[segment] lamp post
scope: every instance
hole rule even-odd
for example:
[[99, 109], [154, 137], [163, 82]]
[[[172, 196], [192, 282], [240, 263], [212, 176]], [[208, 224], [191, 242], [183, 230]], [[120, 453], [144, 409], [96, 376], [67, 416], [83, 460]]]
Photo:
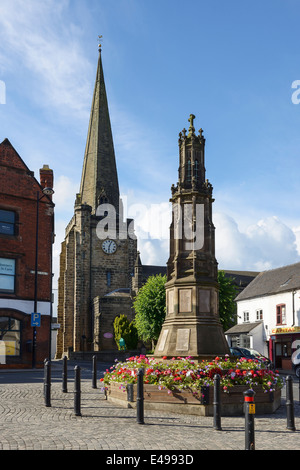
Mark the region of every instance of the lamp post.
[[[54, 189], [46, 187], [42, 189], [43, 194], [40, 198], [40, 192], [38, 191], [36, 195], [36, 234], [35, 257], [35, 273], [34, 296], [34, 313], [38, 313], [37, 310], [37, 305], [38, 271], [38, 247], [39, 225], [39, 203], [42, 198], [46, 195], [50, 196], [54, 194]], [[36, 326], [33, 326], [33, 331], [32, 354], [32, 368], [36, 368], [36, 339], [37, 333]]]

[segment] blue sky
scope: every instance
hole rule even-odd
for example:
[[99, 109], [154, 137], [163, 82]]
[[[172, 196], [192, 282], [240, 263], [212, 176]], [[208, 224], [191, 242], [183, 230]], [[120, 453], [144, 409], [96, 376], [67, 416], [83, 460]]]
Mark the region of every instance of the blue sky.
[[[300, 4], [299, 0], [227, 0], [192, 0], [185, 2], [173, 0], [45, 0], [0, 0], [0, 80], [6, 87], [5, 102], [0, 104], [0, 141], [7, 137], [36, 175], [43, 164], [49, 164], [55, 173], [56, 241], [54, 252], [54, 272], [57, 280], [58, 257], [65, 227], [72, 216], [75, 196], [79, 188], [87, 130], [98, 56], [98, 34], [103, 35], [102, 50], [103, 64], [115, 145], [120, 187], [130, 210], [138, 203], [148, 208], [155, 203], [163, 210], [163, 216], [157, 219], [165, 226], [168, 219], [164, 212], [168, 206], [171, 185], [177, 182], [178, 158], [178, 134], [188, 123], [190, 113], [196, 114], [195, 129], [202, 127], [206, 138], [206, 162], [207, 176], [214, 188], [214, 221], [216, 228], [216, 255], [220, 268], [259, 271], [300, 261], [300, 201], [299, 168], [300, 142], [300, 104], [292, 103], [292, 83], [300, 78], [299, 18]], [[164, 265], [168, 258], [168, 234], [160, 237], [153, 224], [146, 223], [145, 215], [137, 212], [135, 218], [142, 234], [149, 234], [138, 242], [143, 263]]]

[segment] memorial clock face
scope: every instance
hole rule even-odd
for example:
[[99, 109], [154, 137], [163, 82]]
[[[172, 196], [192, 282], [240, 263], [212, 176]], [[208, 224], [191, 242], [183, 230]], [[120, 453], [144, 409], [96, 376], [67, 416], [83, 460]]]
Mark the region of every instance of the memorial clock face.
[[114, 240], [107, 239], [102, 243], [102, 247], [103, 251], [107, 254], [112, 254], [116, 252], [117, 246]]

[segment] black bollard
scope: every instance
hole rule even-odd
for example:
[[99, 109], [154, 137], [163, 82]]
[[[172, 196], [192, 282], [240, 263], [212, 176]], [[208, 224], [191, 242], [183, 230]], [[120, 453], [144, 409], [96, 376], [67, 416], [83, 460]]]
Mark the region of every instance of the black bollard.
[[64, 356], [63, 360], [63, 364], [62, 381], [62, 391], [63, 393], [67, 393], [67, 358], [68, 357]]
[[47, 369], [46, 365], [49, 360], [47, 357], [44, 361], [44, 391], [43, 389], [44, 396], [45, 398], [46, 383]]
[[81, 416], [81, 382], [80, 384], [81, 378], [81, 370], [79, 366], [75, 366], [74, 373], [75, 371], [74, 388], [74, 410], [75, 416]]
[[221, 425], [221, 412], [220, 391], [220, 376], [221, 375], [217, 374], [214, 377], [214, 399], [213, 403], [214, 417], [214, 429], [218, 430], [222, 430]]
[[295, 426], [294, 417], [294, 411], [293, 390], [293, 380], [291, 376], [287, 376], [286, 379], [286, 399], [287, 419], [287, 429], [292, 431], [296, 430]]
[[244, 402], [245, 424], [245, 450], [255, 450], [255, 440], [254, 425], [255, 407], [254, 398], [255, 392], [251, 389], [244, 392]]
[[137, 409], [137, 423], [140, 424], [144, 424], [144, 401], [143, 382], [144, 370], [145, 369], [141, 368], [138, 370], [137, 381]]
[[49, 361], [48, 360], [45, 364], [45, 368], [44, 373], [45, 375], [44, 392], [45, 406], [47, 407], [51, 407], [51, 362]]
[[96, 356], [93, 356], [93, 368], [92, 383], [92, 387], [93, 389], [97, 389], [97, 360]]

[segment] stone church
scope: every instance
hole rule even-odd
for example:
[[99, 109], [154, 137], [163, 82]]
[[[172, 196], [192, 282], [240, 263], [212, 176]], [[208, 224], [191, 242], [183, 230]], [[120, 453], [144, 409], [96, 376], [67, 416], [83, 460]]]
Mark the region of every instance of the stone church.
[[65, 238], [61, 246], [60, 263], [60, 272], [58, 284], [58, 304], [57, 319], [61, 326], [58, 332], [56, 357], [59, 358], [72, 351], [97, 351], [117, 348], [113, 336], [113, 322], [115, 317], [124, 313], [131, 322], [133, 318], [131, 288], [137, 257], [137, 240], [134, 234], [133, 219], [123, 220], [122, 202], [120, 198], [115, 154], [100, 50], [94, 91], [81, 179], [80, 192], [76, 195], [74, 214], [65, 231]]

